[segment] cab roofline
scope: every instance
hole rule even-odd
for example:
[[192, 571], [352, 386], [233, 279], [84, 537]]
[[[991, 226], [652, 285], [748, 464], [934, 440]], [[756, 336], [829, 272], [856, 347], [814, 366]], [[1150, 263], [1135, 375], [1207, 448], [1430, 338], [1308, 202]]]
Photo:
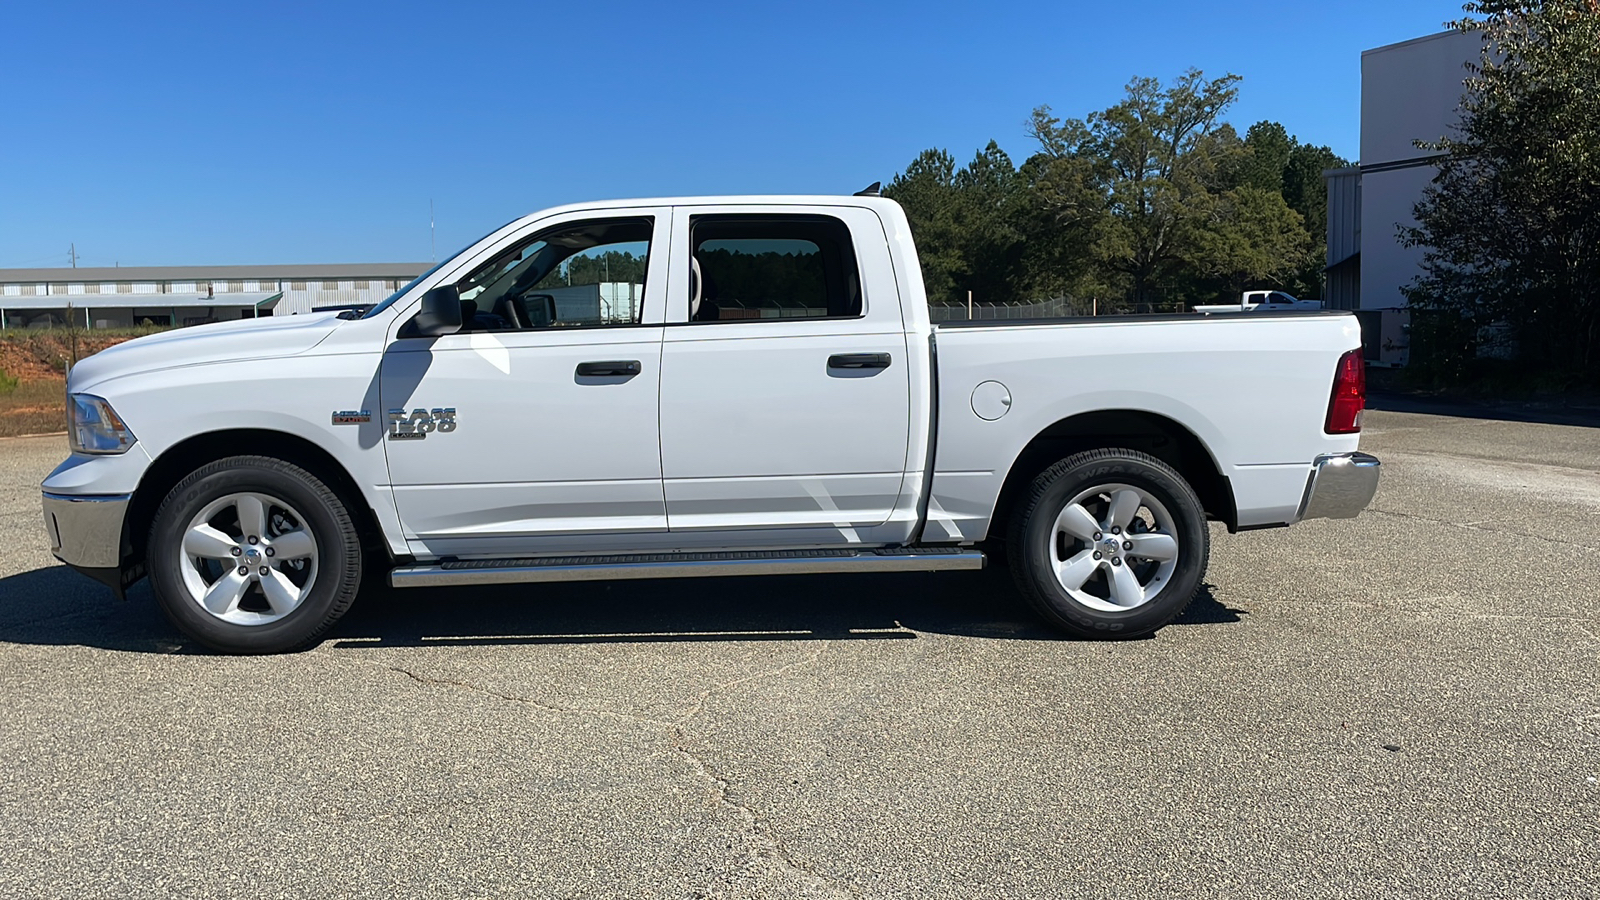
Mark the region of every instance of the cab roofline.
[[671, 197], [610, 199], [566, 204], [533, 211], [522, 217], [518, 221], [534, 216], [546, 216], [572, 212], [597, 211], [643, 207], [714, 206], [738, 205], [761, 206], [811, 206], [880, 207], [897, 205], [892, 199], [874, 196], [829, 195], [715, 195]]

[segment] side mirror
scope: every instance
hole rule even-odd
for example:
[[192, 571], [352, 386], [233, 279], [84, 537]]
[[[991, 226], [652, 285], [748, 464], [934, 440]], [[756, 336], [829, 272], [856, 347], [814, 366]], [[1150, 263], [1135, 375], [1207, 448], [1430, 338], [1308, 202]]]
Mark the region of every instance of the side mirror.
[[537, 328], [548, 328], [558, 320], [554, 296], [549, 294], [532, 294], [525, 297], [526, 307], [530, 322], [530, 327]]
[[462, 325], [462, 307], [458, 292], [454, 286], [441, 286], [429, 290], [423, 295], [419, 310], [401, 331], [403, 337], [427, 337], [438, 336], [458, 332]]

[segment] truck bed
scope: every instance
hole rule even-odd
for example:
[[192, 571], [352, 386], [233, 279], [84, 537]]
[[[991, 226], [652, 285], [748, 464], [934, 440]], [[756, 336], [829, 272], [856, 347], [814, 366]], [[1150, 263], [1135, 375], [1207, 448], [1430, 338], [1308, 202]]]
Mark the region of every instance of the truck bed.
[[1348, 311], [1307, 310], [1232, 316], [1181, 314], [945, 322], [933, 328], [938, 390], [935, 462], [927, 534], [931, 539], [974, 540], [987, 536], [1007, 473], [994, 468], [996, 460], [1016, 460], [1040, 437], [1069, 430], [1084, 415], [1180, 429], [1199, 445], [1232, 496], [1231, 527], [1249, 528], [1294, 522], [1313, 461], [1320, 455], [1356, 451], [1358, 436], [1325, 434], [1323, 429], [1338, 359], [1361, 345], [1358, 320]]

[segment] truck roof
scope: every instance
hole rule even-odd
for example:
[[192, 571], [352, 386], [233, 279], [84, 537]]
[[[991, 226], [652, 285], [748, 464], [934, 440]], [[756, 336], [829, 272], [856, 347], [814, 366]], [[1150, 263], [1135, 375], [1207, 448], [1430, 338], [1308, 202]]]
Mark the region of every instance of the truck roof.
[[573, 211], [658, 206], [743, 205], [775, 205], [842, 206], [880, 208], [897, 208], [895, 201], [879, 196], [863, 195], [719, 195], [613, 199], [574, 203], [533, 211], [528, 214], [552, 214]]

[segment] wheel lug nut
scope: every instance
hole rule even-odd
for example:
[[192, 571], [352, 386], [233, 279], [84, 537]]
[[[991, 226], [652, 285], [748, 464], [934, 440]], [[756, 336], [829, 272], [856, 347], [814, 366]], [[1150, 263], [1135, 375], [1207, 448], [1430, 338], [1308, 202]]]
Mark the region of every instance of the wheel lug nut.
[[267, 575], [269, 572], [269, 567], [264, 565], [259, 567], [259, 574], [263, 576]]
[[238, 568], [238, 574], [241, 576], [247, 575], [249, 571], [247, 567], [242, 566]]
[[1117, 557], [1113, 557], [1112, 562], [1113, 566], [1121, 566], [1122, 562], [1121, 558]]
[[1113, 534], [1121, 534], [1122, 530], [1120, 526], [1113, 526], [1112, 531]]
[[1094, 533], [1093, 539], [1097, 541], [1101, 540], [1103, 536], [1101, 532], [1098, 531]]
[[239, 547], [236, 546], [231, 549], [231, 554], [234, 556], [240, 556], [242, 551]]
[[1102, 553], [1096, 550], [1093, 555], [1094, 559], [1098, 560], [1102, 559]]
[[[1130, 551], [1133, 549], [1133, 545], [1131, 541], [1125, 541], [1122, 548], [1126, 551]], [[271, 554], [271, 549], [268, 552], [269, 557]]]
[[[272, 547], [265, 548], [265, 554], [267, 557], [271, 557], [275, 556], [275, 551]], [[1130, 548], [1131, 550], [1131, 543]]]
[[248, 537], [248, 543], [252, 545], [257, 544], [259, 540], [257, 536], [252, 535]]

